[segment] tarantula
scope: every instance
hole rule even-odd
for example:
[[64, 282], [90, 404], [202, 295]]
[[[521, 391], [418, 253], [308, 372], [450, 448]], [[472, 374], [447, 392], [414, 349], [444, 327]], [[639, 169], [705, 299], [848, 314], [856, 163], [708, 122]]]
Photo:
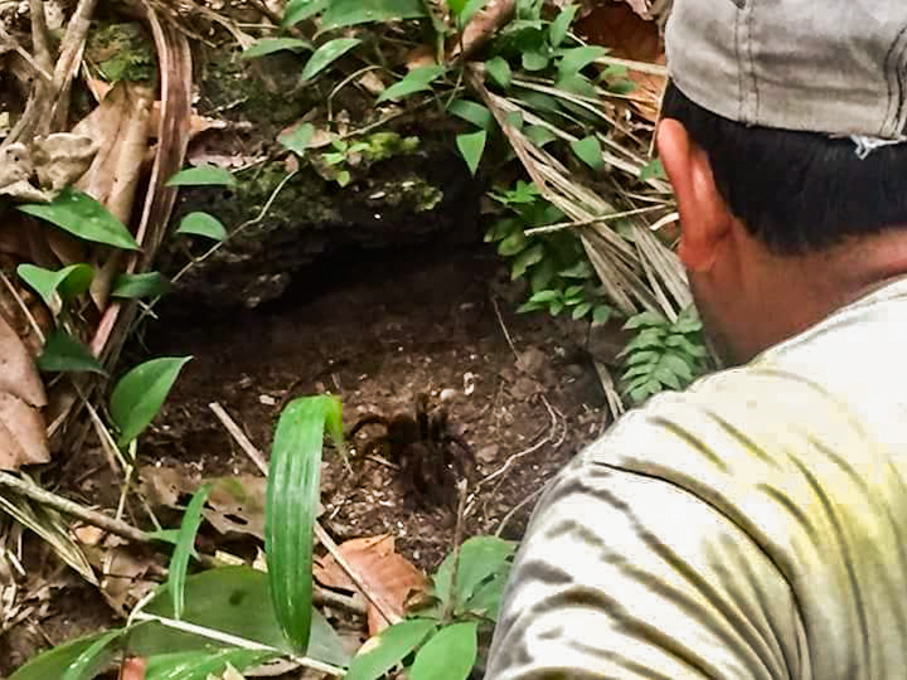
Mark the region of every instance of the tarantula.
[[442, 505], [456, 507], [456, 484], [459, 479], [469, 479], [475, 466], [475, 457], [471, 447], [460, 437], [449, 430], [447, 412], [442, 408], [431, 409], [427, 395], [420, 393], [416, 399], [414, 416], [406, 413], [401, 413], [389, 418], [376, 414], [366, 415], [353, 425], [348, 435], [350, 440], [363, 428], [370, 425], [380, 425], [384, 427], [385, 433], [368, 441], [363, 449], [363, 454], [382, 453], [386, 458], [400, 466], [404, 483], [408, 490], [414, 491], [420, 505]]

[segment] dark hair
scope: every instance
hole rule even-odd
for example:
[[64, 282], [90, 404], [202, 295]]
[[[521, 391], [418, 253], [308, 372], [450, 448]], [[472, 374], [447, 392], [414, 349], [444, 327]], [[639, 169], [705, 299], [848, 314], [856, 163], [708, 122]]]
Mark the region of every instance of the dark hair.
[[821, 134], [748, 126], [714, 114], [691, 101], [673, 84], [668, 85], [662, 115], [682, 122], [693, 140], [708, 155], [717, 185], [730, 210], [746, 225], [748, 231], [777, 253], [800, 254], [819, 251], [849, 238], [877, 234], [890, 227], [907, 225], [907, 144], [880, 147], [862, 161], [857, 155], [855, 142], [848, 138], [832, 138]]

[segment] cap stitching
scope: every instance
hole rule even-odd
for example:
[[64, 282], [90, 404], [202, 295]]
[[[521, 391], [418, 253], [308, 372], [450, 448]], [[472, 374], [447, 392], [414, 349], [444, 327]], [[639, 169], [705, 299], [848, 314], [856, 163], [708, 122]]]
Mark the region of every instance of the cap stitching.
[[[904, 79], [899, 66], [907, 46], [907, 24], [897, 34], [886, 56], [885, 63], [885, 77], [888, 94], [888, 102], [885, 116], [883, 120], [879, 134], [886, 137], [887, 128], [895, 129], [901, 114], [904, 104]], [[895, 104], [895, 84], [898, 91], [897, 108], [893, 111]]]
[[[905, 39], [902, 43], [901, 51], [895, 64], [895, 70], [899, 91], [898, 106], [893, 124], [896, 126], [896, 133], [899, 126], [902, 131], [907, 129], [907, 125], [902, 125], [904, 118], [904, 112], [907, 96], [907, 69], [907, 39]], [[907, 26], [903, 35], [907, 38]]]

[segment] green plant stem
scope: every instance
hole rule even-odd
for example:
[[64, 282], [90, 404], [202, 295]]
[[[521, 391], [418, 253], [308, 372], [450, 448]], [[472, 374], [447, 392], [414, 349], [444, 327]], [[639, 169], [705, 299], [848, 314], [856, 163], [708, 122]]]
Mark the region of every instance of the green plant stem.
[[571, 221], [533, 228], [529, 229], [524, 232], [526, 236], [555, 232], [575, 227], [589, 226], [637, 215], [658, 211], [665, 211], [665, 206], [658, 205], [605, 215], [581, 221]]

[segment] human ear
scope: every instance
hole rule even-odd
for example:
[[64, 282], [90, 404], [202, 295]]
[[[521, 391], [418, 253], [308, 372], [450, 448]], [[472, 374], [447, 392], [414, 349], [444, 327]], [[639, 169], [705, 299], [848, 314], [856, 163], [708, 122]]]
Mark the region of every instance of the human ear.
[[718, 246], [730, 232], [732, 217], [716, 185], [707, 154], [693, 142], [683, 124], [673, 119], [665, 119], [660, 123], [657, 135], [658, 150], [666, 172], [674, 189], [679, 211], [682, 233], [678, 253], [684, 265], [692, 271], [706, 271], [711, 268], [718, 253]]

